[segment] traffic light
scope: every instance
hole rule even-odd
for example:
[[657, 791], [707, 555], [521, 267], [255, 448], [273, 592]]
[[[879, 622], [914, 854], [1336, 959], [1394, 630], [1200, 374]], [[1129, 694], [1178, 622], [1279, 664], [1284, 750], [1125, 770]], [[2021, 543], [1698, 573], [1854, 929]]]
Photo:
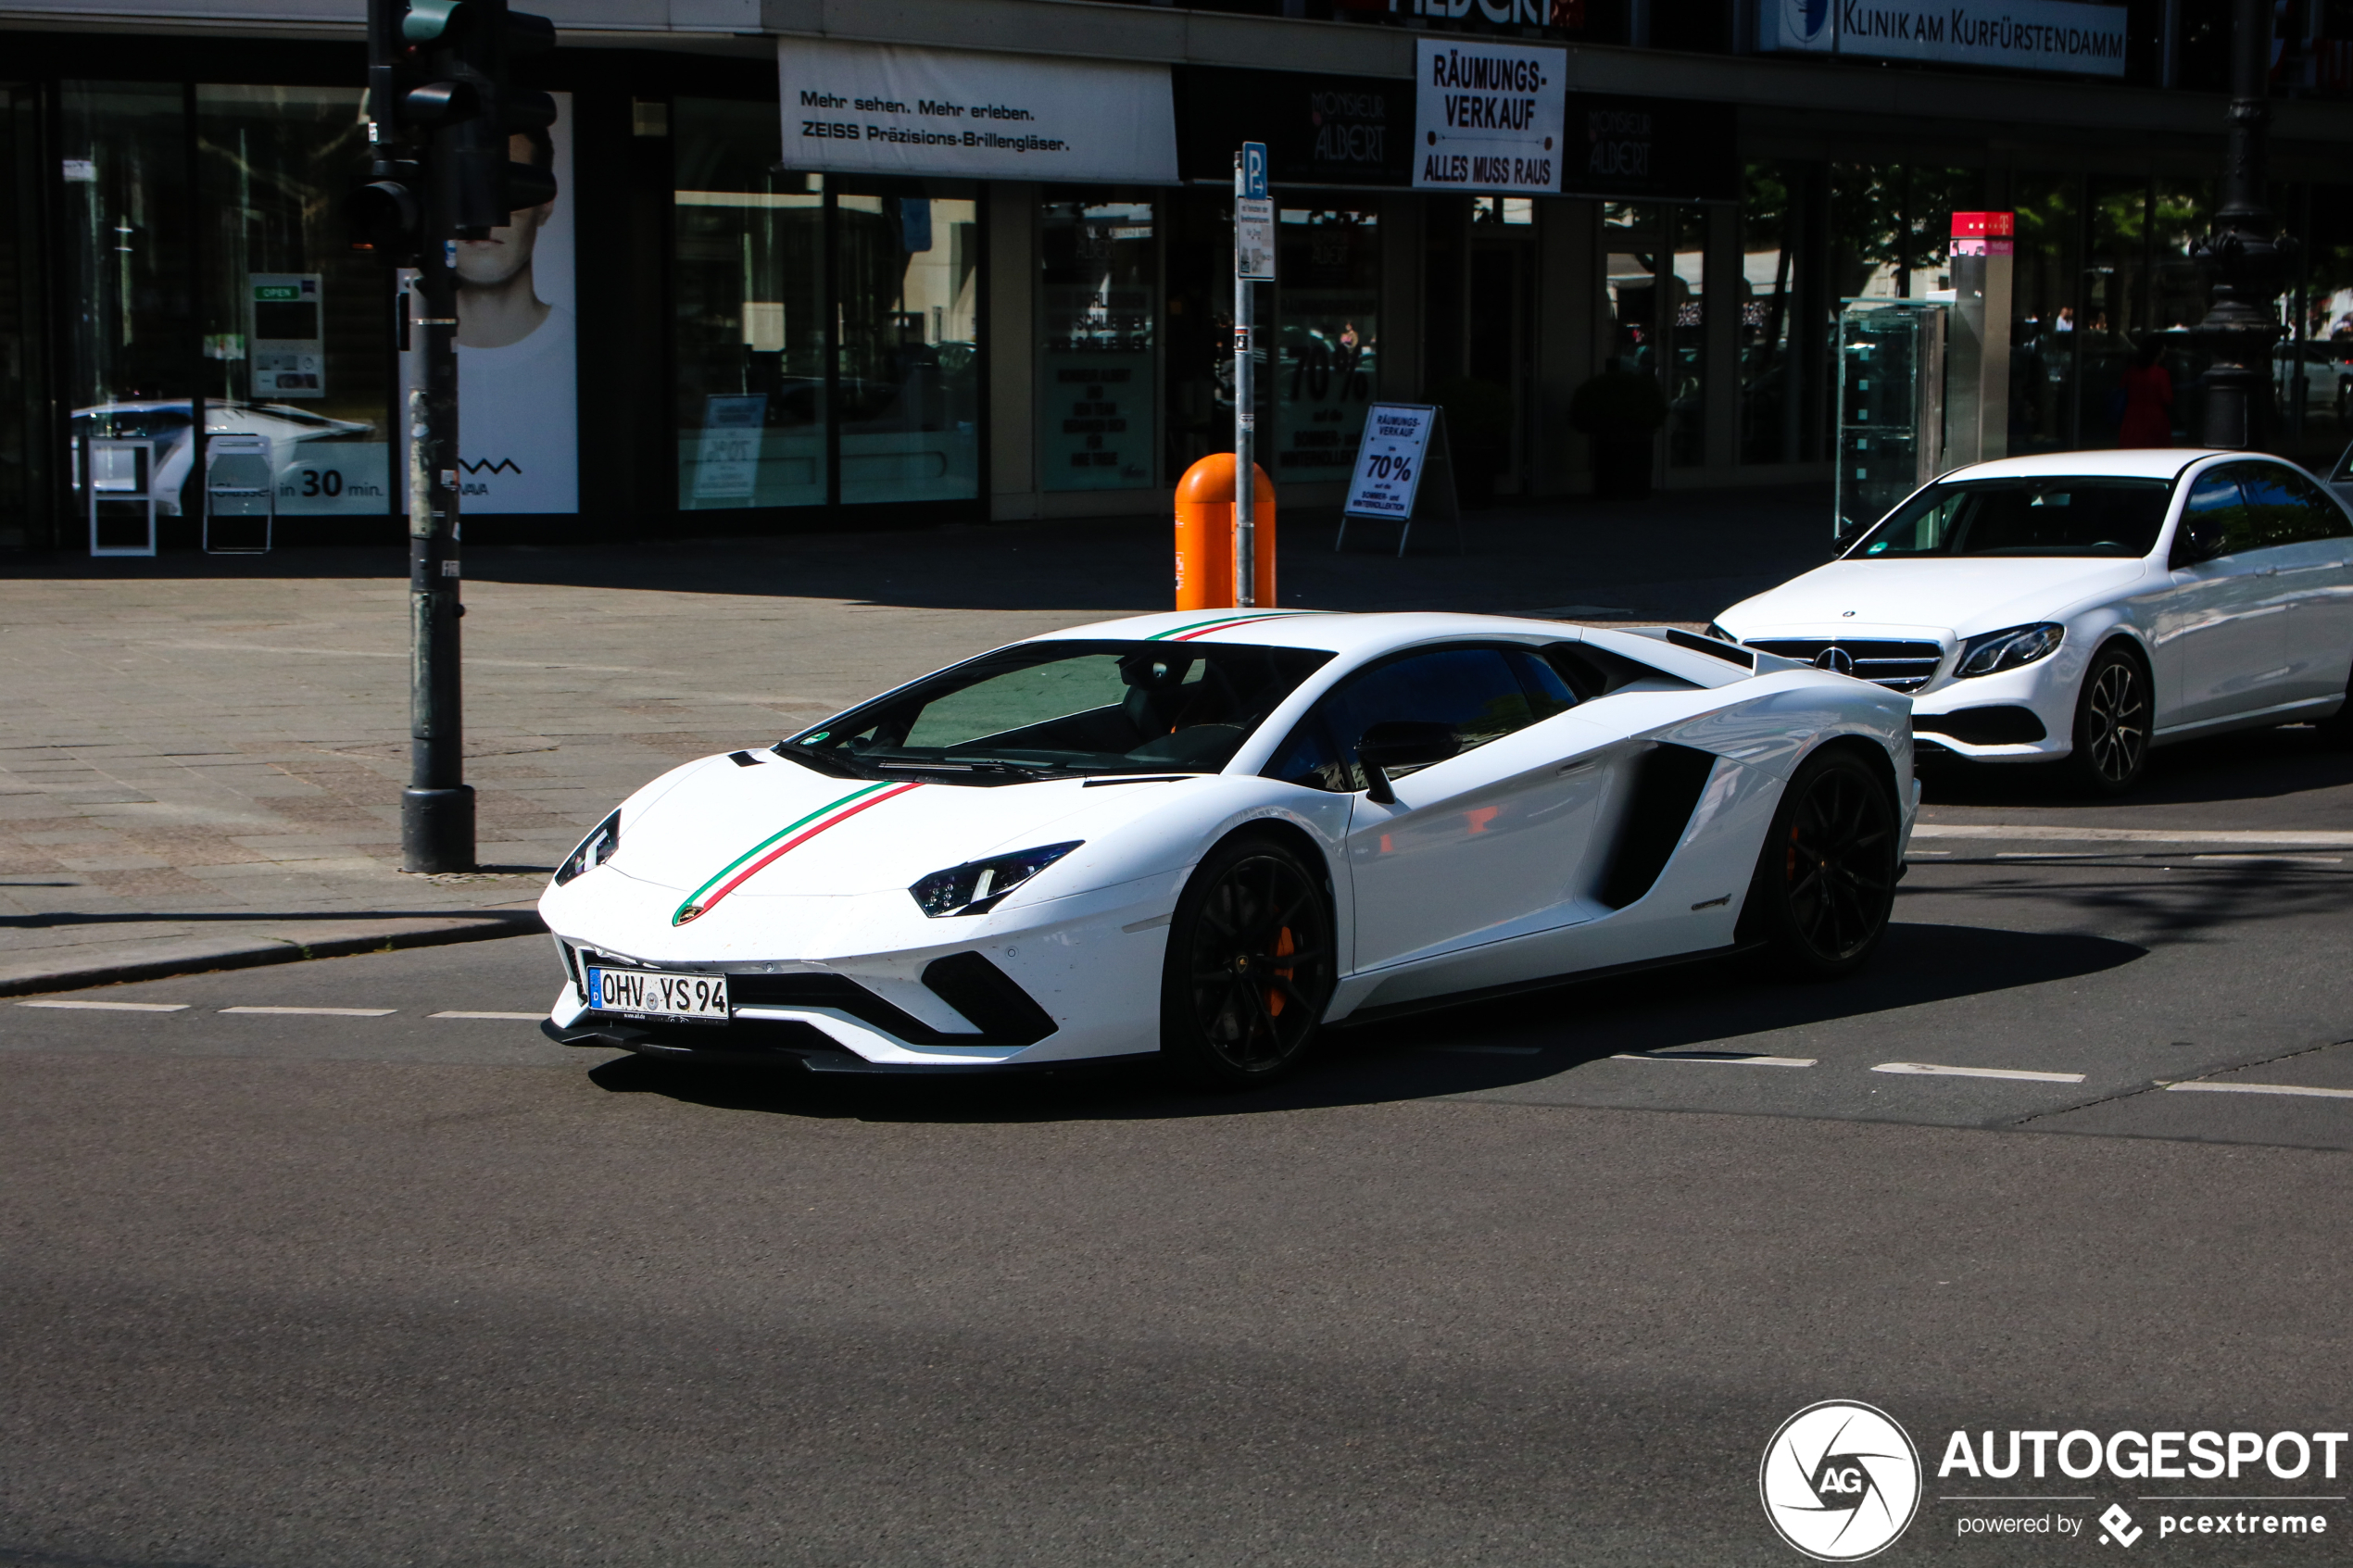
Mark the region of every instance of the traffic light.
[[[556, 45], [555, 28], [547, 18], [510, 10], [505, 0], [370, 0], [370, 77], [368, 111], [376, 155], [369, 178], [347, 199], [346, 209], [353, 247], [374, 250], [399, 263], [410, 260], [426, 238], [479, 239], [510, 222], [510, 213], [554, 199], [555, 182], [551, 171], [510, 158], [510, 136], [551, 126], [557, 110], [549, 94], [510, 84], [509, 65], [514, 57], [546, 53]], [[449, 232], [427, 235], [429, 225]]]

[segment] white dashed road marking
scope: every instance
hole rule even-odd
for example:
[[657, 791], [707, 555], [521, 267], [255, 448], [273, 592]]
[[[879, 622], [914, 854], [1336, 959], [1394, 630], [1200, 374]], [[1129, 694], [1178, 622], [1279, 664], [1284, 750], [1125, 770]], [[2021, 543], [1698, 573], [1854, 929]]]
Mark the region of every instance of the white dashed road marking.
[[1617, 1053], [1612, 1060], [1676, 1062], [1697, 1062], [1789, 1068], [1810, 1068], [1816, 1066], [1818, 1059], [1812, 1059], [1742, 1053], [1659, 1051], [1655, 1052]]
[[2346, 857], [2313, 854], [2283, 853], [2203, 853], [2191, 857], [2196, 862], [2272, 862], [2296, 864], [2342, 864]]
[[2169, 1083], [2163, 1085], [2169, 1091], [2230, 1093], [2327, 1098], [2353, 1098], [2353, 1088], [2336, 1088], [2248, 1083], [2199, 1081]]
[[428, 1015], [434, 1019], [461, 1019], [536, 1022], [547, 1015], [541, 1013], [507, 1011], [446, 1010]]
[[2076, 1084], [2084, 1082], [2085, 1073], [2074, 1073], [1967, 1067], [1909, 1062], [1893, 1062], [1876, 1065], [1871, 1071], [1886, 1073], [1966, 1077]]
[[60, 999], [19, 1001], [17, 1005], [34, 1008], [143, 1012], [171, 1012], [187, 1010], [192, 1004], [176, 1004]]
[[1999, 840], [2028, 842], [2095, 842], [2234, 846], [2288, 846], [2311, 848], [2353, 848], [2353, 833], [2322, 830], [2177, 830], [1969, 823], [1919, 822], [1912, 830], [1912, 838]]
[[377, 1017], [389, 1015], [398, 1010], [395, 1009], [263, 1006], [242, 1006], [220, 1009], [221, 1013], [235, 1014], [300, 1015], [326, 1016]]

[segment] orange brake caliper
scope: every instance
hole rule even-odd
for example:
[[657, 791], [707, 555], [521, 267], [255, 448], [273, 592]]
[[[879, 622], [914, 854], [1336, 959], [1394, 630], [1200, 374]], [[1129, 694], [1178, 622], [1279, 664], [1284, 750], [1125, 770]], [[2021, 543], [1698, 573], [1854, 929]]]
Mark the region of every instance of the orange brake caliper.
[[[1290, 928], [1285, 926], [1280, 930], [1274, 950], [1277, 957], [1295, 952], [1296, 947]], [[1287, 999], [1282, 991], [1270, 987], [1265, 994], [1269, 1015], [1278, 1016], [1283, 1010]], [[1294, 971], [1290, 968], [1277, 968], [1273, 972], [1287, 983], [1294, 977]]]

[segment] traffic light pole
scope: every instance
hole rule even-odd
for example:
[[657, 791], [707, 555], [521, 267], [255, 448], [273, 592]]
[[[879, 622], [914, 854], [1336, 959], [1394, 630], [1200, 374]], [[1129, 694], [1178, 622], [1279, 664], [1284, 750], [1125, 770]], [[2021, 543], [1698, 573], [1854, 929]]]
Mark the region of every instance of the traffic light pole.
[[462, 696], [460, 653], [459, 464], [456, 297], [447, 176], [438, 169], [428, 189], [426, 235], [415, 269], [403, 269], [407, 345], [404, 357], [406, 476], [410, 560], [411, 657], [411, 779], [402, 797], [403, 870], [414, 872], [468, 872], [475, 868], [474, 792], [463, 781]]
[[553, 124], [557, 105], [548, 94], [511, 83], [508, 66], [513, 56], [546, 54], [556, 46], [556, 30], [546, 17], [510, 11], [505, 0], [368, 0], [370, 173], [345, 203], [354, 248], [373, 251], [396, 266], [401, 392], [397, 408], [410, 554], [411, 646], [411, 777], [401, 808], [403, 870], [413, 872], [456, 872], [475, 870], [474, 797], [463, 781], [459, 528], [460, 459], [455, 260], [459, 241], [484, 239], [519, 211], [555, 199], [555, 182], [545, 169], [510, 161], [511, 137]]

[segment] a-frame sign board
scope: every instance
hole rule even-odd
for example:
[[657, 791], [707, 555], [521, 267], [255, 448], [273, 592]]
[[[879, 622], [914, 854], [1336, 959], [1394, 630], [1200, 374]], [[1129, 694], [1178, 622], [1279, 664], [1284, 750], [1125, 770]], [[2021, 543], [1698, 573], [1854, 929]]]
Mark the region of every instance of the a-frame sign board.
[[1397, 554], [1403, 558], [1414, 522], [1443, 514], [1453, 525], [1457, 553], [1462, 553], [1461, 511], [1443, 408], [1427, 405], [1377, 404], [1369, 408], [1335, 549], [1343, 548], [1349, 521], [1353, 519], [1393, 521], [1401, 524]]

